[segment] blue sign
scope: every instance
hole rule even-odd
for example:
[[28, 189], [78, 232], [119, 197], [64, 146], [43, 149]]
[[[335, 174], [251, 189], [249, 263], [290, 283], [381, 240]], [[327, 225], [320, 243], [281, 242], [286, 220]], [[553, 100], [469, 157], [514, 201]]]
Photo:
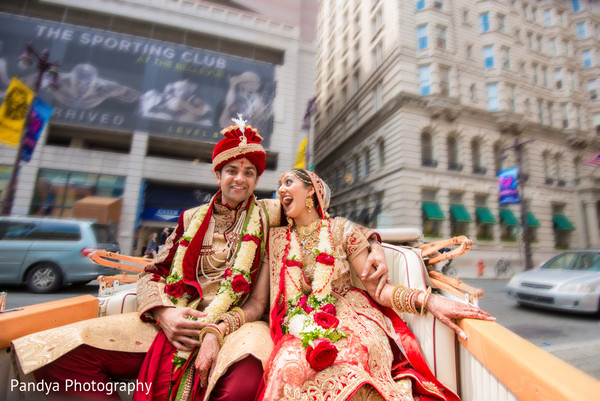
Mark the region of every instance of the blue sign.
[[185, 209], [164, 208], [158, 207], [144, 207], [141, 218], [142, 220], [146, 220], [166, 222], [177, 222], [179, 216]]
[[518, 191], [518, 167], [515, 167], [503, 170], [498, 173], [499, 191], [499, 205], [517, 204], [521, 203]]

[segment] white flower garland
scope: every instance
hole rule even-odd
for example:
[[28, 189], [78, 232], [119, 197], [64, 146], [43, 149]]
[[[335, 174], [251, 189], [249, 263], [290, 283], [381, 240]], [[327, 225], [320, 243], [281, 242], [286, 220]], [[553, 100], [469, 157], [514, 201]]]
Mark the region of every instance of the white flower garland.
[[[216, 323], [222, 314], [227, 312], [232, 305], [236, 304], [244, 293], [244, 291], [237, 292], [232, 289], [232, 281], [235, 276], [241, 274], [250, 286], [251, 278], [250, 273], [258, 246], [261, 236], [261, 229], [260, 208], [253, 199], [250, 206], [251, 215], [247, 225], [241, 234], [240, 244], [229, 276], [223, 279], [215, 297], [204, 311], [207, 315], [199, 320], [209, 325]], [[180, 240], [173, 262], [171, 272], [167, 279], [167, 285], [181, 282], [183, 278], [183, 261], [189, 245], [200, 227], [212, 203], [202, 206], [198, 213], [192, 220]], [[191, 296], [184, 292], [182, 296], [178, 297], [169, 296], [177, 307], [196, 307], [201, 298], [189, 304]], [[185, 359], [189, 358], [190, 352], [178, 351], [174, 360]], [[246, 233], [259, 241], [255, 241], [250, 238], [245, 238]]]
[[289, 241], [285, 258], [285, 291], [288, 307], [284, 321], [284, 331], [302, 340], [303, 347], [312, 346], [314, 339], [325, 338], [333, 342], [347, 335], [338, 327], [325, 328], [316, 323], [315, 318], [316, 314], [324, 312], [331, 313], [331, 308], [335, 316], [334, 299], [331, 295], [335, 258], [333, 251], [332, 237], [330, 227], [331, 222], [329, 218], [322, 220], [319, 235], [319, 242], [315, 252], [316, 260], [311, 294], [307, 297], [302, 294], [303, 260], [298, 238], [291, 225], [288, 232], [289, 236]]

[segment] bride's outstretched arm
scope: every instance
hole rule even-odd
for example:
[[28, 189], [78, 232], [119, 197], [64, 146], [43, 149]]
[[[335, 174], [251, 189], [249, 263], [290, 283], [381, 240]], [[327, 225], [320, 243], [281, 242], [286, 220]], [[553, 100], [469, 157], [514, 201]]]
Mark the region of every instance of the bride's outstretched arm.
[[[415, 310], [422, 310], [423, 302], [426, 310], [432, 313], [436, 318], [456, 332], [460, 336], [464, 339], [467, 337], [465, 332], [456, 325], [453, 319], [457, 319], [468, 318], [486, 320], [496, 320], [491, 315], [477, 307], [419, 290], [414, 295], [415, 299], [414, 304]], [[407, 304], [399, 305], [394, 305], [394, 302], [398, 303], [399, 296], [395, 297], [396, 291], [402, 291], [403, 287], [395, 286], [387, 282], [379, 295], [377, 295], [378, 280], [374, 279], [363, 279], [362, 282], [366, 290], [373, 299], [382, 306], [391, 307], [397, 310], [405, 311], [410, 313], [412, 311], [404, 310]], [[353, 258], [351, 263], [359, 278], [367, 256], [367, 251], [365, 250]]]

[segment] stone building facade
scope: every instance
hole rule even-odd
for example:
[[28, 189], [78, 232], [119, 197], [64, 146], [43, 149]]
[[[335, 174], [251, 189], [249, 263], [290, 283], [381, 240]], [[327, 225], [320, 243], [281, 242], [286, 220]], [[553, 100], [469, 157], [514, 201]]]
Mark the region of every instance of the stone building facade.
[[502, 1], [436, 0], [396, 1], [327, 0], [319, 2], [317, 73], [317, 110], [314, 131], [314, 160], [317, 170], [333, 188], [332, 212], [374, 227], [421, 227], [427, 242], [462, 234], [474, 240], [473, 251], [456, 262], [474, 265], [482, 257], [488, 266], [505, 256], [522, 267], [521, 205], [499, 206], [498, 172], [517, 165], [518, 156], [524, 183], [521, 195], [527, 202], [526, 216], [535, 266], [564, 248], [600, 248], [600, 168], [585, 162], [600, 151], [600, 100], [597, 87], [600, 83], [600, 4], [594, 1], [510, 0]]

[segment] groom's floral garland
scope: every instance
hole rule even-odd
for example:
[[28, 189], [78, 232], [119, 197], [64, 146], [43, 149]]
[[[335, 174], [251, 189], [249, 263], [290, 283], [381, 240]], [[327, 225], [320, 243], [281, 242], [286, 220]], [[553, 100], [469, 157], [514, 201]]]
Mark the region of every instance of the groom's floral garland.
[[[252, 278], [250, 272], [254, 262], [256, 252], [262, 236], [259, 208], [252, 199], [246, 220], [242, 229], [242, 241], [238, 247], [233, 266], [226, 268], [219, 288], [215, 297], [204, 311], [207, 315], [200, 320], [207, 324], [215, 324], [222, 314], [227, 312], [232, 306], [237, 304], [242, 296], [249, 292]], [[197, 232], [213, 202], [201, 207], [197, 215], [193, 218], [188, 227], [180, 239], [170, 274], [166, 280], [167, 284], [165, 290], [171, 301], [178, 307], [196, 307], [201, 300], [199, 298], [190, 303], [191, 297], [190, 293], [186, 292], [186, 286], [183, 280], [183, 262], [185, 254], [194, 236]], [[191, 352], [179, 351], [174, 355], [173, 363], [177, 366], [182, 366], [189, 356]]]
[[306, 358], [313, 369], [318, 370], [324, 369], [332, 364], [337, 356], [338, 350], [333, 343], [346, 335], [339, 327], [339, 321], [336, 315], [335, 300], [331, 293], [335, 259], [330, 224], [330, 219], [323, 219], [320, 224], [319, 233], [319, 241], [315, 254], [315, 265], [314, 278], [312, 284], [312, 292], [308, 297], [302, 293], [303, 264], [300, 243], [297, 236], [290, 223], [287, 234], [287, 244], [283, 260], [285, 271], [285, 291], [288, 308], [283, 322], [284, 333], [289, 333], [300, 339], [306, 350]]

